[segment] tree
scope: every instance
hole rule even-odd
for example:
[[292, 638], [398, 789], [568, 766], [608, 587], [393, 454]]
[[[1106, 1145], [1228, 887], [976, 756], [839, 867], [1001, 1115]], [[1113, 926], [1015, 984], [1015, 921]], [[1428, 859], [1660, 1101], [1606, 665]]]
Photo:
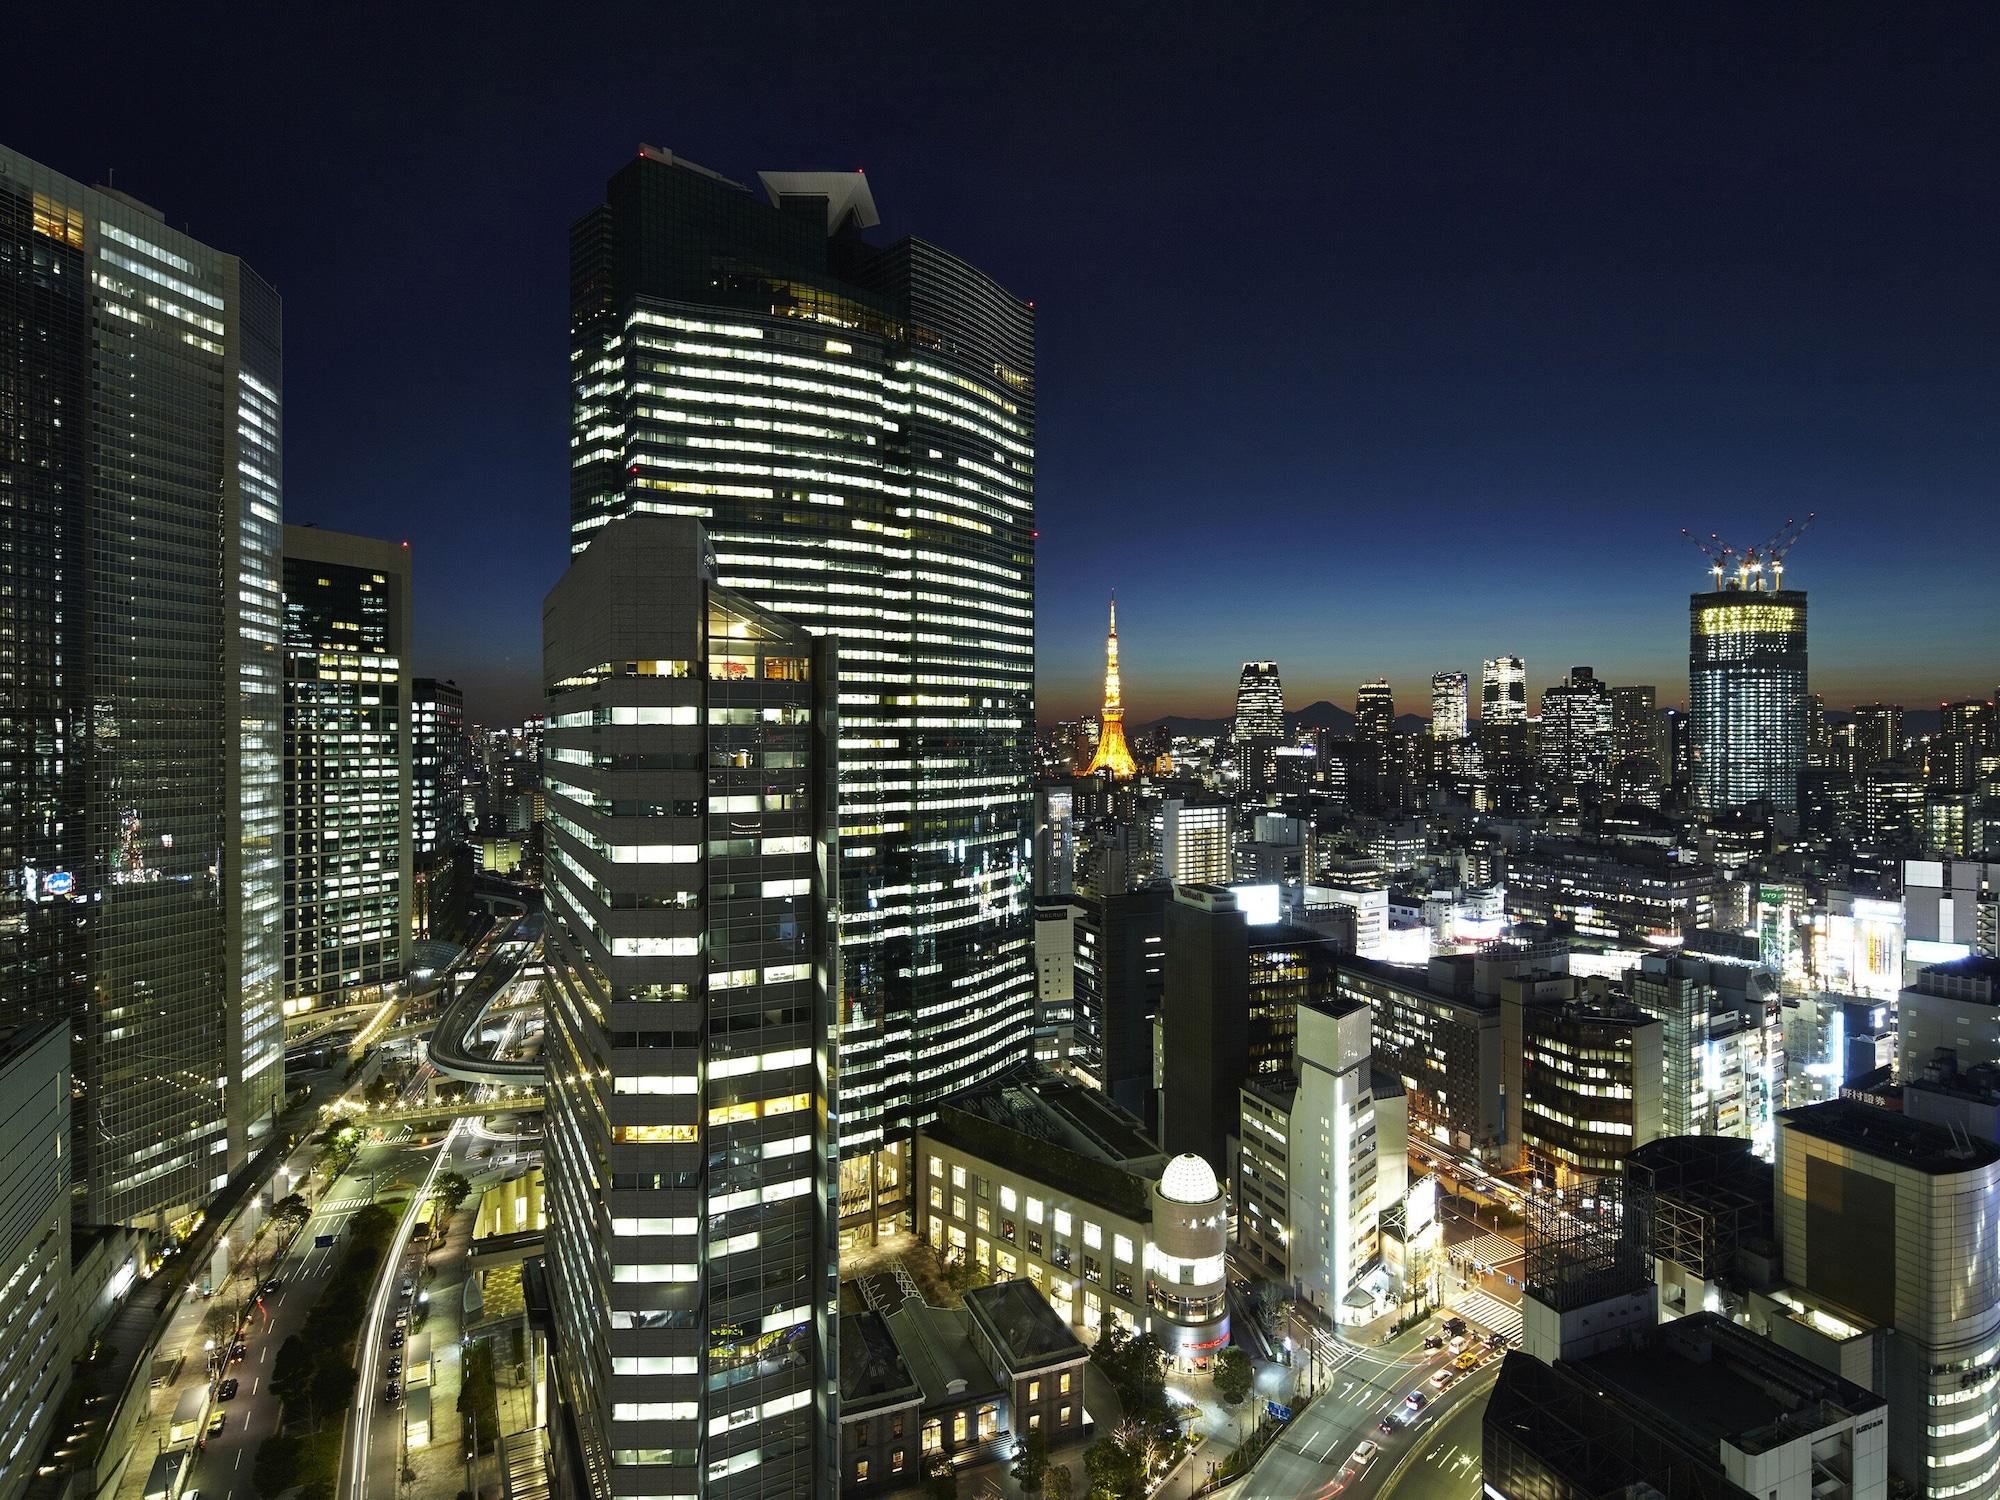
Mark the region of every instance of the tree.
[[237, 1317], [234, 1310], [220, 1302], [212, 1302], [204, 1312], [201, 1325], [205, 1335], [215, 1341], [226, 1358], [227, 1346], [234, 1336], [237, 1326]]
[[941, 1463], [928, 1472], [924, 1481], [924, 1492], [928, 1500], [956, 1500], [958, 1493], [958, 1478], [956, 1470], [947, 1463]]
[[1042, 1487], [1045, 1500], [1073, 1500], [1074, 1482], [1072, 1471], [1067, 1464], [1050, 1464], [1043, 1476]]
[[271, 1218], [285, 1233], [288, 1238], [296, 1235], [310, 1219], [312, 1210], [300, 1194], [293, 1192], [277, 1202], [272, 1209]]
[[379, 1108], [385, 1106], [396, 1096], [398, 1089], [394, 1080], [386, 1076], [378, 1076], [367, 1084], [363, 1092], [364, 1101], [372, 1108]]
[[448, 1218], [455, 1213], [473, 1189], [469, 1178], [454, 1170], [442, 1172], [436, 1180], [433, 1189], [433, 1198], [443, 1205], [444, 1218]]
[[1254, 1374], [1248, 1354], [1241, 1347], [1231, 1346], [1221, 1351], [1214, 1363], [1213, 1375], [1217, 1394], [1230, 1406], [1240, 1405], [1248, 1396], [1252, 1388]]
[[284, 1340], [277, 1352], [270, 1384], [272, 1390], [285, 1404], [291, 1417], [305, 1416], [317, 1420], [311, 1405], [315, 1359], [311, 1348], [299, 1334], [293, 1334]]
[[1165, 1387], [1165, 1349], [1148, 1334], [1134, 1334], [1114, 1319], [1105, 1323], [1092, 1358], [1113, 1385], [1128, 1416], [1141, 1423], [1165, 1425], [1176, 1417]]
[[1014, 1476], [1025, 1492], [1033, 1493], [1041, 1490], [1049, 1467], [1049, 1454], [1047, 1440], [1042, 1432], [1035, 1430], [1028, 1433], [1014, 1462]]
[[1092, 1496], [1108, 1500], [1140, 1500], [1145, 1490], [1145, 1472], [1139, 1456], [1117, 1434], [1098, 1439], [1085, 1450], [1084, 1465]]

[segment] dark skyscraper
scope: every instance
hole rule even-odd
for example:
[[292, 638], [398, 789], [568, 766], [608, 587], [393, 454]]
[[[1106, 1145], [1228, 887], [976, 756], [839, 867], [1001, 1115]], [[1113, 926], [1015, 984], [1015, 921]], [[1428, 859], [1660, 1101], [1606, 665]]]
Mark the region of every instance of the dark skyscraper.
[[644, 516], [614, 522], [572, 565], [544, 604], [548, 807], [548, 1262], [555, 1324], [552, 1434], [561, 1496], [833, 1496], [836, 1283], [831, 914], [834, 697], [827, 644], [714, 583], [714, 552], [694, 521]]
[[78, 1211], [91, 1221], [169, 1222], [190, 1212], [222, 1183], [266, 1128], [284, 1076], [279, 977], [281, 402], [279, 297], [248, 266], [169, 227], [160, 213], [112, 190], [91, 189], [0, 148], [0, 480], [8, 542], [0, 551], [0, 928], [0, 1017], [57, 1016], [72, 1026]]
[[1693, 780], [1696, 808], [1711, 813], [1759, 801], [1786, 815], [1797, 811], [1798, 774], [1805, 764], [1807, 732], [1807, 603], [1804, 591], [1765, 588], [1763, 573], [1745, 570], [1714, 591], [1694, 593], [1690, 601], [1690, 712]]
[[572, 227], [573, 551], [620, 515], [652, 511], [699, 517], [713, 538], [718, 584], [838, 642], [842, 685], [840, 1065], [843, 1223], [858, 1236], [908, 1207], [907, 1135], [931, 1104], [1028, 1058], [1034, 990], [1031, 913], [1035, 378], [1032, 307], [956, 256], [914, 237], [880, 247], [863, 237], [878, 217], [861, 173], [764, 173], [757, 191], [650, 147], [612, 177], [607, 200]]

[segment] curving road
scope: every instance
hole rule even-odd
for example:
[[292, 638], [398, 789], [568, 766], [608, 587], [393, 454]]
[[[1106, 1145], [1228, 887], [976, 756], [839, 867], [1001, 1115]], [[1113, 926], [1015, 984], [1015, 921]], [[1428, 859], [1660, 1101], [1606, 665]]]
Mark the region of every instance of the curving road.
[[[439, 1073], [465, 1082], [519, 1085], [540, 1084], [544, 1070], [539, 1059], [524, 1061], [498, 1061], [478, 1043], [479, 1032], [488, 1011], [513, 982], [525, 960], [538, 949], [538, 938], [515, 936], [499, 942], [435, 1023], [428, 1049], [428, 1059]], [[515, 925], [516, 935], [535, 922], [531, 917]]]

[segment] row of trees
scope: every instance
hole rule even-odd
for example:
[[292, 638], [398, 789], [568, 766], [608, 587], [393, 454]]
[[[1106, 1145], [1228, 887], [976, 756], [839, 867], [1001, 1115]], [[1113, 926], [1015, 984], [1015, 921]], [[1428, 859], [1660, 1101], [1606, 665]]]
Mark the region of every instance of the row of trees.
[[457, 1405], [469, 1442], [476, 1433], [477, 1451], [482, 1456], [495, 1451], [498, 1439], [497, 1390], [494, 1354], [490, 1339], [482, 1338], [469, 1347], [463, 1362], [461, 1385]]

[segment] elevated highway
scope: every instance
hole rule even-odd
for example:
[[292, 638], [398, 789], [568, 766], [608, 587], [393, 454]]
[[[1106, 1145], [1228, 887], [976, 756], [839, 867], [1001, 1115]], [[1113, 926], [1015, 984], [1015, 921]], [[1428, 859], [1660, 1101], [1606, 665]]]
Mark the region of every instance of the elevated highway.
[[476, 1042], [486, 1016], [530, 963], [539, 941], [539, 916], [529, 916], [516, 923], [510, 936], [494, 944], [492, 951], [451, 999], [435, 1024], [428, 1049], [429, 1061], [442, 1075], [463, 1081], [539, 1089], [544, 1074], [541, 1060], [503, 1060], [494, 1058]]

